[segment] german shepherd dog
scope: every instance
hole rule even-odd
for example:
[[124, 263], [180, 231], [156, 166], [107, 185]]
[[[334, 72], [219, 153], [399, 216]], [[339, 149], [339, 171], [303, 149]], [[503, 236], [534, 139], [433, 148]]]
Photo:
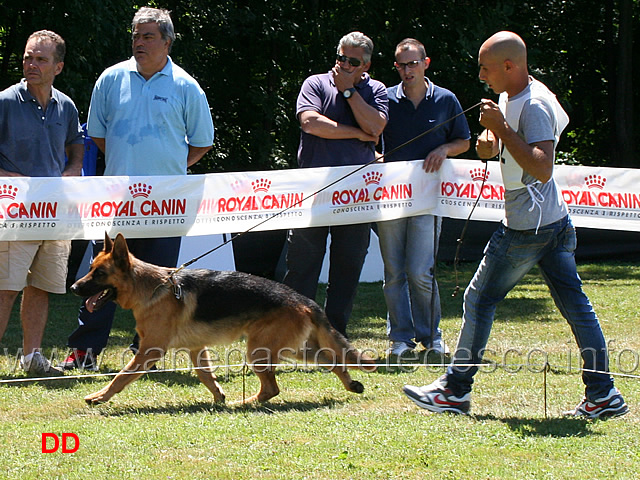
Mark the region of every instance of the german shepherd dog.
[[103, 251], [96, 256], [87, 275], [73, 284], [70, 291], [87, 299], [86, 306], [89, 311], [96, 310], [112, 299], [123, 308], [132, 310], [140, 340], [138, 351], [132, 359], [106, 387], [84, 398], [89, 405], [104, 403], [138, 377], [160, 359], [171, 348], [188, 349], [199, 379], [212, 393], [216, 402], [225, 402], [225, 396], [212, 370], [207, 347], [214, 344], [223, 345], [231, 343], [242, 337], [246, 337], [247, 359], [261, 383], [259, 391], [244, 402], [264, 402], [279, 394], [273, 364], [285, 357], [328, 363], [349, 392], [362, 393], [364, 386], [350, 377], [345, 365], [370, 371], [377, 369], [372, 359], [353, 348], [344, 337], [331, 327], [325, 314], [318, 304], [280, 283], [241, 272], [198, 269], [175, 269], [156, 266], [137, 259], [129, 252], [125, 238], [120, 233], [113, 242], [106, 233]]

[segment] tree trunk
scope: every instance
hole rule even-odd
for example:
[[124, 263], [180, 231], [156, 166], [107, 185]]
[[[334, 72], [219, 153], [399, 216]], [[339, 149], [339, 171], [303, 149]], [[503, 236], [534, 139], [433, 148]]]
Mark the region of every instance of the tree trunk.
[[632, 52], [633, 33], [632, 28], [632, 0], [620, 0], [619, 24], [617, 56], [618, 57], [616, 82], [615, 117], [614, 121], [617, 157], [616, 164], [627, 167], [632, 167], [636, 165], [633, 129], [633, 100], [632, 77], [632, 67], [633, 63]]

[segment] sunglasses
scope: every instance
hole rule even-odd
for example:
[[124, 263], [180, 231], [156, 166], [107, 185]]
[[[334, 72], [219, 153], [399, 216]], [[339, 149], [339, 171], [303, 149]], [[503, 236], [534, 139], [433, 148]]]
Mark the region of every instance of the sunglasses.
[[348, 62], [351, 66], [355, 67], [359, 67], [362, 63], [363, 62], [359, 59], [345, 56], [345, 55], [338, 54], [336, 57], [336, 60], [341, 63]]
[[394, 62], [394, 65], [397, 70], [402, 70], [408, 67], [408, 68], [412, 69], [416, 67], [422, 60], [416, 60], [410, 62], [402, 63]]

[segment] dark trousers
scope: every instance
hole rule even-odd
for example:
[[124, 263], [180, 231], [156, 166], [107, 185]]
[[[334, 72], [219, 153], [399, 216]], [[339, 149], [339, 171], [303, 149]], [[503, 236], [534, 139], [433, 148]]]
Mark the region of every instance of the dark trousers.
[[[96, 356], [106, 347], [113, 322], [116, 306], [115, 302], [109, 302], [100, 309], [91, 313], [86, 308], [83, 301], [78, 318], [80, 326], [68, 337], [68, 346], [73, 349], [86, 350], [90, 349]], [[176, 267], [180, 249], [181, 237], [170, 237], [166, 238], [128, 239], [127, 243], [130, 251], [135, 257], [146, 262], [165, 267]], [[92, 241], [93, 254], [92, 259], [103, 249], [103, 241]], [[137, 346], [137, 336], [133, 343]]]
[[370, 223], [362, 224], [298, 229], [290, 230], [288, 238], [287, 271], [283, 282], [305, 296], [315, 300], [318, 282], [326, 250], [327, 238], [331, 236], [329, 251], [329, 272], [324, 309], [330, 322], [335, 329], [346, 336], [346, 326], [352, 310], [362, 269], [367, 252], [370, 238]]

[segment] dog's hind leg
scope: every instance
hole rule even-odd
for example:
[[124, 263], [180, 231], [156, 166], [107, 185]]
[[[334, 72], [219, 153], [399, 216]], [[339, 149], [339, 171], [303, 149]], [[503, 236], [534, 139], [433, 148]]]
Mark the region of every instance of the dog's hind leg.
[[261, 384], [258, 393], [242, 401], [242, 403], [265, 402], [278, 395], [280, 391], [276, 381], [275, 372], [275, 367], [271, 366], [273, 361], [272, 356], [272, 350], [264, 347], [252, 348], [254, 342], [248, 341], [247, 345], [248, 355], [247, 353], [248, 361], [252, 366], [254, 372], [260, 381]]
[[329, 365], [328, 369], [332, 371], [341, 381], [346, 389], [351, 392], [358, 393], [364, 393], [364, 386], [358, 381], [352, 379], [346, 368], [362, 368], [366, 370], [372, 371], [376, 368], [374, 362], [366, 356], [361, 354], [353, 347], [349, 344], [347, 340], [334, 330], [330, 328], [319, 327], [317, 331], [317, 340], [320, 347], [318, 354], [319, 360], [325, 362]]
[[196, 367], [196, 372], [200, 380], [212, 393], [216, 402], [223, 403], [225, 402], [225, 395], [221, 387], [217, 381], [217, 378], [213, 372], [211, 365], [211, 360], [208, 349], [205, 347], [201, 349], [191, 350], [190, 354], [193, 365]]

